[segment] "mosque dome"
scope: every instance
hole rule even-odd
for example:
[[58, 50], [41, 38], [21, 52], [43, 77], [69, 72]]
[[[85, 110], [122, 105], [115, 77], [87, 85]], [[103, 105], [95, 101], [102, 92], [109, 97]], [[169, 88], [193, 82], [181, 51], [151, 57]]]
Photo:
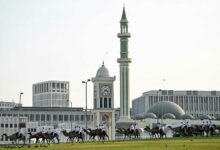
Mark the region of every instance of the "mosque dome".
[[192, 115], [188, 114], [184, 114], [182, 117], [182, 119], [194, 119], [194, 117]]
[[170, 113], [174, 115], [176, 119], [180, 119], [182, 116], [183, 115], [185, 114], [184, 110], [178, 105], [176, 103], [167, 101], [163, 101], [159, 102], [155, 104], [151, 107], [149, 109], [147, 112], [149, 113], [153, 113], [157, 115], [160, 119], [161, 117], [161, 116], [167, 113]]
[[171, 113], [167, 113], [163, 115], [163, 119], [176, 119], [175, 115]]
[[207, 119], [212, 119], [212, 117], [208, 115], [203, 114], [198, 117], [198, 118], [202, 120]]
[[102, 66], [99, 68], [96, 74], [96, 77], [109, 77], [110, 76], [109, 73], [108, 69], [105, 67], [104, 62], [103, 62]]
[[216, 120], [220, 120], [220, 115], [216, 117]]
[[144, 118], [143, 114], [137, 114], [137, 116], [136, 114], [134, 118], [137, 120], [139, 120], [144, 119]]
[[147, 112], [143, 113], [143, 115], [144, 118], [149, 118], [156, 119], [157, 118], [156, 114], [152, 113], [148, 113]]

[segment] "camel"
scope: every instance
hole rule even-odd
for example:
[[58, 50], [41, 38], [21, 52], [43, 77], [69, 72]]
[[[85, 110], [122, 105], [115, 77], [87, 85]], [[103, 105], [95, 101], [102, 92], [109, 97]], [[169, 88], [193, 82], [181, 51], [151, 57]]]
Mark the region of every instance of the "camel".
[[13, 134], [8, 136], [5, 132], [2, 136], [2, 140], [5, 135], [6, 140], [8, 140], [9, 139], [12, 143], [12, 145], [17, 144], [18, 144], [17, 141], [18, 140], [19, 141], [23, 141], [23, 145], [22, 146], [26, 145], [25, 144], [25, 136], [22, 134], [18, 135], [17, 131], [16, 133]]

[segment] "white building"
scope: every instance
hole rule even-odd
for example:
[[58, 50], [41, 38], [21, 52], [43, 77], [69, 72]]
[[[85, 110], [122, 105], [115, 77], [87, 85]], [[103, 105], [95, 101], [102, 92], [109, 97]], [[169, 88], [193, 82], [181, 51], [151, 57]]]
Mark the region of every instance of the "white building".
[[69, 105], [69, 82], [65, 81], [45, 81], [47, 82], [42, 82], [33, 84], [32, 92], [33, 94], [33, 99], [32, 103], [33, 107], [68, 107]]
[[7, 109], [12, 108], [18, 106], [19, 106], [19, 104], [14, 102], [12, 102], [0, 101], [0, 109]]
[[158, 102], [163, 101], [170, 101], [175, 103], [179, 105], [184, 110], [186, 114], [190, 114], [194, 116], [196, 118], [203, 114], [212, 116], [217, 118], [220, 114], [220, 91], [189, 91], [191, 90], [185, 91], [164, 90], [151, 90], [153, 91], [144, 92], [143, 95], [133, 100], [132, 99], [132, 103], [133, 115], [140, 114], [148, 111], [149, 108]]

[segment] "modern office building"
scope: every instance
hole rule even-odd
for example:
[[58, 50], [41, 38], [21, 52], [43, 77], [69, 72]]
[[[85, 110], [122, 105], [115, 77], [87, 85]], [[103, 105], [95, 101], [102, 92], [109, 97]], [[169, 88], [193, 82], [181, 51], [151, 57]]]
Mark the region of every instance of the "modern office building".
[[42, 82], [33, 84], [32, 93], [33, 93], [33, 97], [32, 106], [35, 107], [68, 107], [69, 105], [69, 82], [65, 81], [45, 81], [47, 82]]
[[177, 104], [184, 110], [186, 114], [192, 115], [193, 117], [197, 118], [202, 115], [208, 115], [214, 117], [212, 118], [217, 118], [220, 114], [220, 91], [197, 91], [195, 90], [193, 91], [190, 90], [184, 91], [164, 90], [151, 90], [153, 91], [144, 92], [142, 96], [139, 97], [132, 100], [132, 108], [134, 113], [132, 114], [135, 115], [140, 114], [146, 112], [155, 104], [162, 101], [168, 101], [173, 102]]

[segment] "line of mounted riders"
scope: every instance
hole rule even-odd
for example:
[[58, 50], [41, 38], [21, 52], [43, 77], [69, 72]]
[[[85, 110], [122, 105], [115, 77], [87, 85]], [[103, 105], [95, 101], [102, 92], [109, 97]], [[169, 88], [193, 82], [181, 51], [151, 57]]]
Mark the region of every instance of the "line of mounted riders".
[[129, 128], [120, 128], [116, 129], [116, 133], [118, 133], [123, 135], [124, 139], [139, 138], [140, 138], [141, 133], [145, 131], [145, 132], [149, 133], [150, 137], [153, 138], [161, 138], [165, 137], [166, 139], [168, 131], [171, 131], [173, 137], [177, 137], [196, 136], [206, 136], [219, 135], [220, 133], [220, 126], [217, 126], [214, 124], [209, 120], [206, 121], [203, 121], [201, 125], [191, 125], [188, 121], [180, 122], [182, 123], [178, 125], [174, 125], [162, 126], [159, 122], [152, 128], [148, 127], [150, 126], [145, 126], [145, 128], [141, 129], [142, 128], [137, 128], [137, 125], [135, 124], [131, 124]]
[[[94, 141], [97, 136], [98, 140], [104, 142], [104, 140], [108, 139], [109, 141], [109, 137], [107, 133], [106, 132], [104, 124], [100, 124], [96, 129], [84, 129], [79, 126], [75, 126], [75, 129], [74, 129], [70, 131], [69, 132], [64, 129], [61, 130], [61, 132], [66, 138], [67, 136], [67, 142], [71, 142], [73, 143], [74, 141], [79, 142], [84, 142], [86, 136], [85, 134], [89, 135], [88, 136], [88, 140], [92, 140]], [[34, 139], [35, 139], [35, 144], [37, 145], [41, 145], [41, 146], [46, 144], [50, 145], [52, 143], [58, 143], [60, 142], [59, 133], [56, 129], [49, 129], [47, 132], [43, 127], [42, 130], [40, 132], [34, 133], [29, 132], [27, 138], [29, 142], [29, 145], [31, 145], [31, 140]], [[24, 134], [20, 132], [20, 130], [15, 133], [9, 136], [5, 133], [1, 136], [3, 141], [4, 136], [6, 141], [9, 139], [12, 143], [11, 144], [15, 146], [22, 145], [20, 146], [24, 146], [25, 144], [26, 138]], [[23, 144], [18, 144], [21, 143]]]

